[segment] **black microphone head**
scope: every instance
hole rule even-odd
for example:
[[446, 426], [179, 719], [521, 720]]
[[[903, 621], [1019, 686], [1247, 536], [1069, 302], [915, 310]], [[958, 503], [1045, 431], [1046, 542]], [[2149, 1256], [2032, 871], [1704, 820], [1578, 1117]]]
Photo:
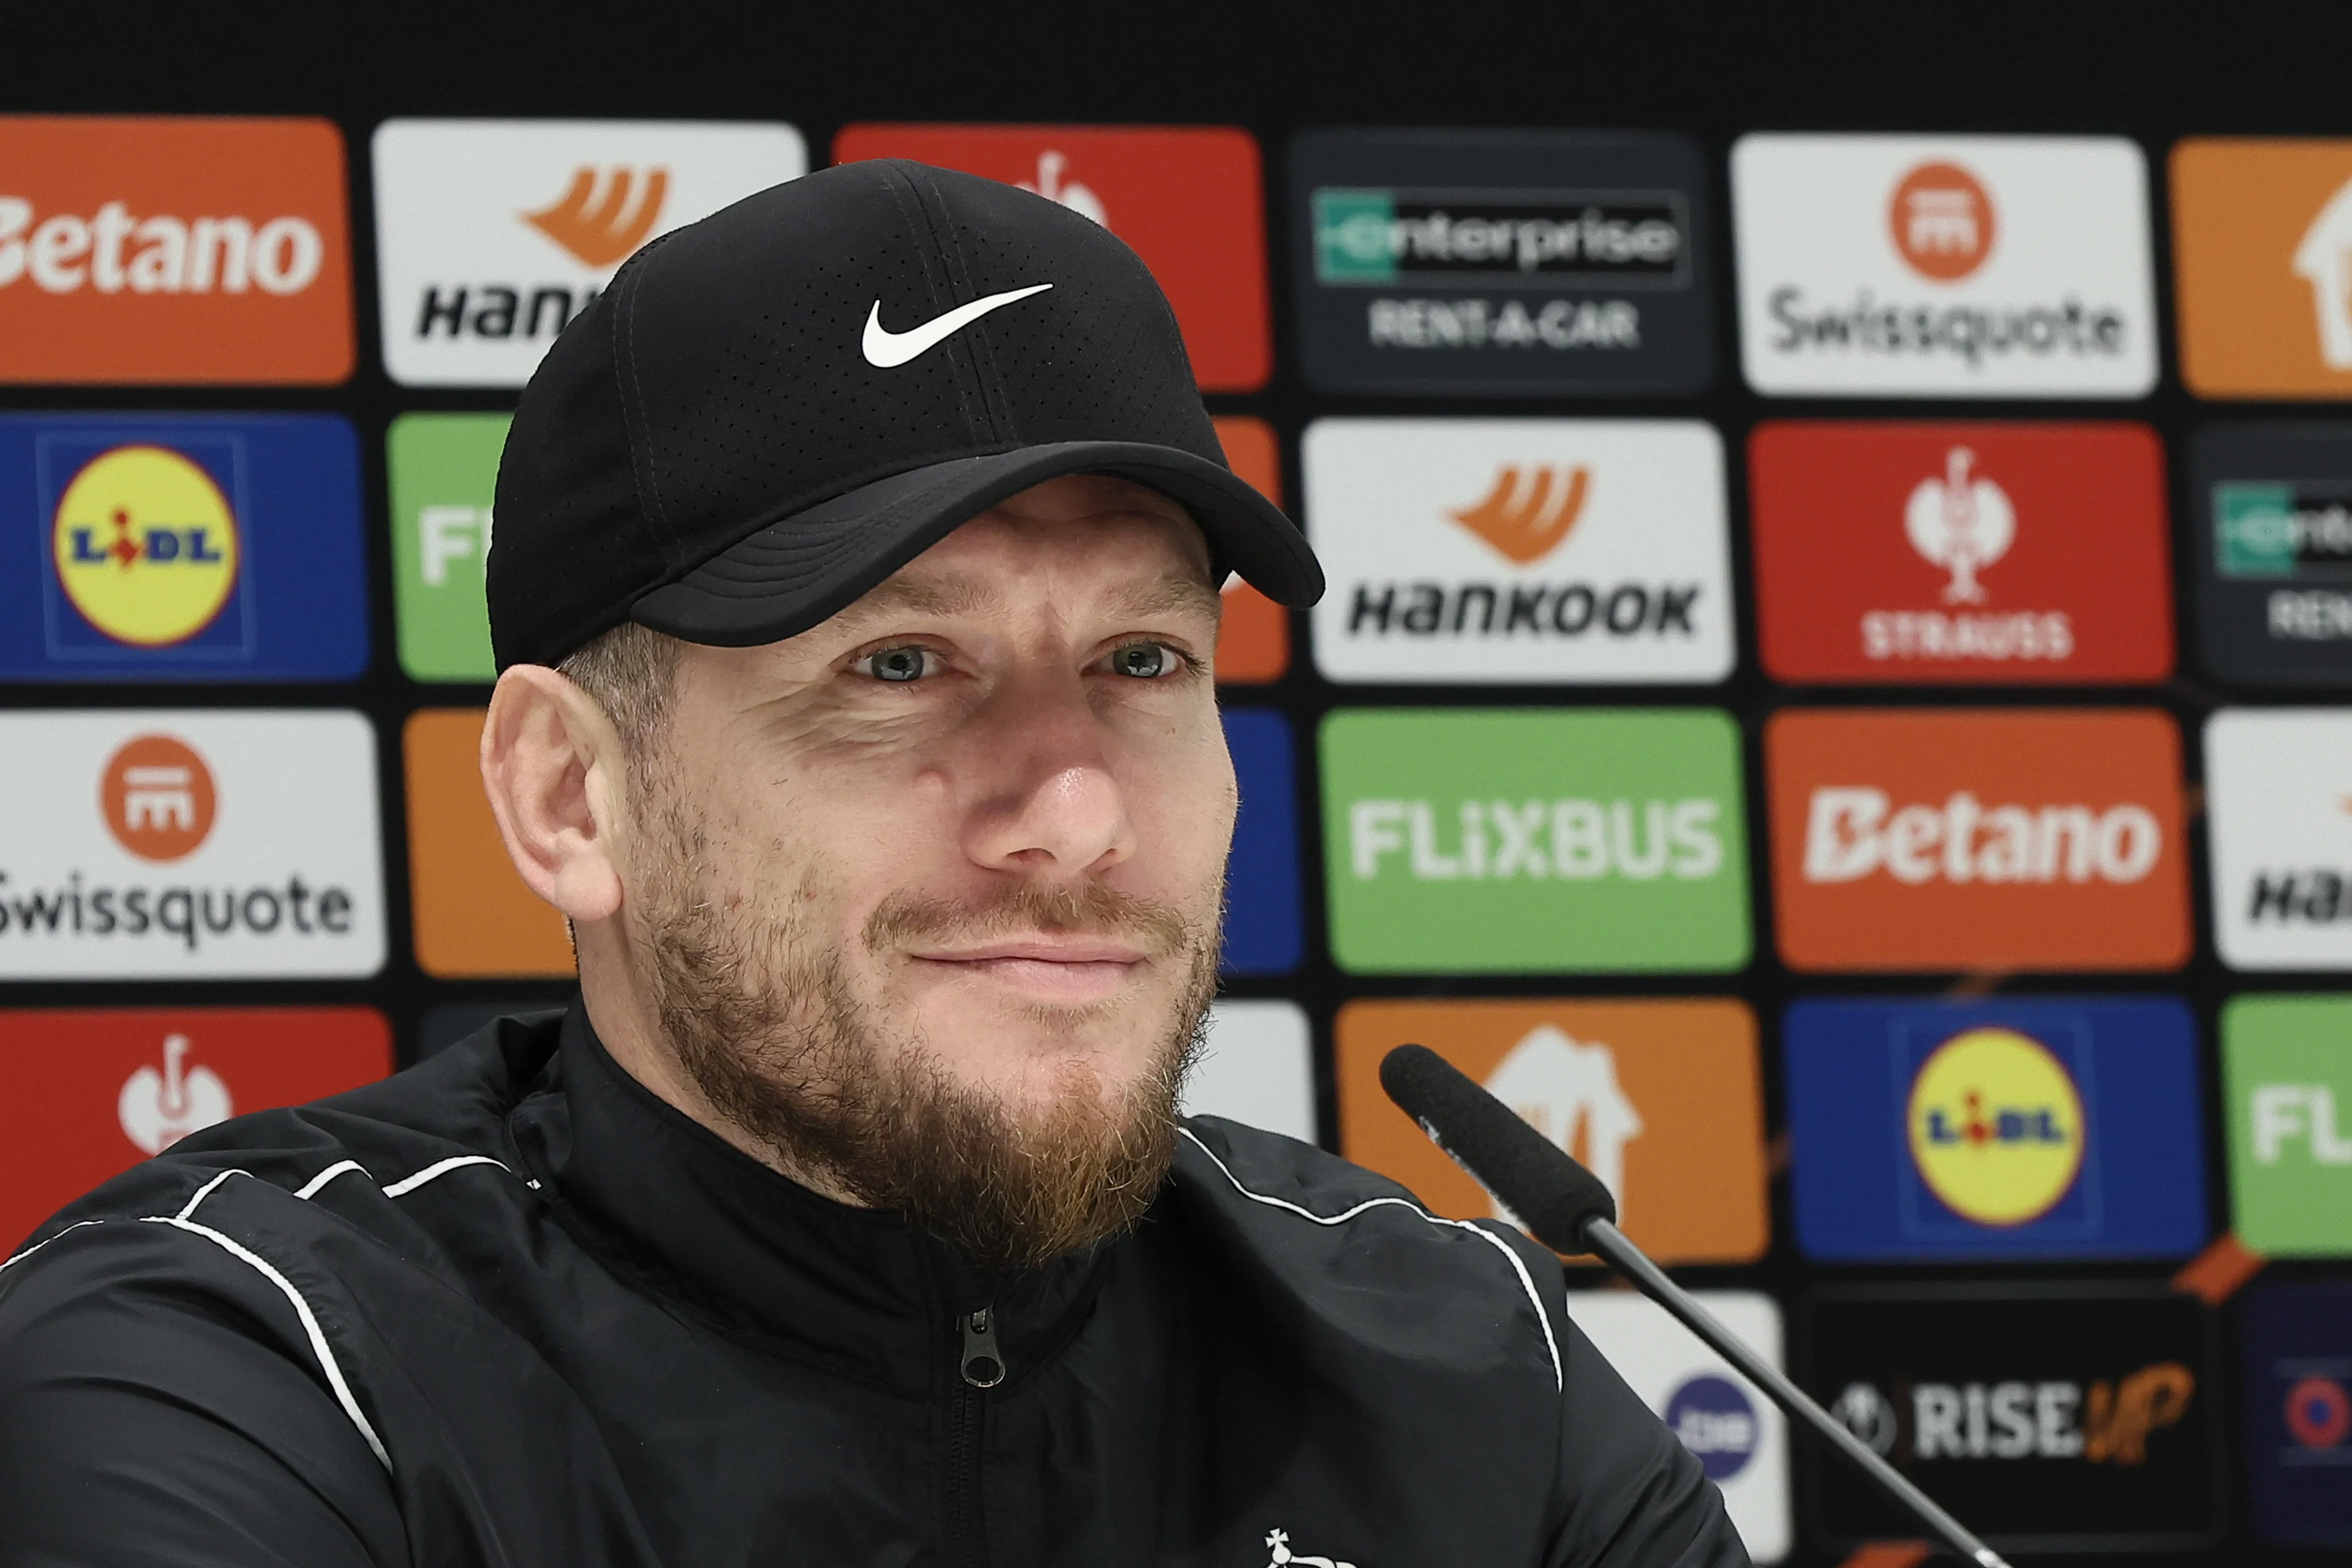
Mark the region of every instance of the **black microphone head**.
[[1394, 1103], [1415, 1120], [1443, 1150], [1514, 1212], [1537, 1240], [1562, 1254], [1582, 1254], [1591, 1250], [1583, 1232], [1592, 1219], [1616, 1220], [1614, 1197], [1597, 1177], [1473, 1079], [1428, 1047], [1408, 1043], [1388, 1052], [1379, 1071], [1382, 1087]]

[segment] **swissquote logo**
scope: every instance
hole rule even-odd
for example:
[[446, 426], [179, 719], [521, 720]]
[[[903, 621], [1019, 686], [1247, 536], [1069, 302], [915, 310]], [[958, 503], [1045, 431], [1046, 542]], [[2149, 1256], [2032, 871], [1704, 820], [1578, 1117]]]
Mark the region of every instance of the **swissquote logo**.
[[899, 156], [983, 176], [1034, 192], [1108, 228], [1136, 251], [1164, 291], [1178, 321], [1199, 384], [1208, 391], [1252, 391], [1264, 384], [1272, 365], [1258, 145], [1245, 131], [1227, 127], [917, 124], [874, 123], [848, 125], [835, 139], [836, 163]]
[[[1631, 1292], [1572, 1289], [1567, 1294], [1568, 1314], [1638, 1397], [1661, 1417], [1721, 1492], [1727, 1510], [1752, 1561], [1769, 1563], [1785, 1557], [1791, 1541], [1785, 1419], [1762, 1394], [1655, 1304]], [[1764, 1293], [1741, 1290], [1701, 1290], [1695, 1293], [1701, 1304], [1776, 1367], [1781, 1366], [1782, 1327], [1779, 1307]]]
[[63, 1205], [140, 1161], [233, 1115], [307, 1101], [378, 1079], [392, 1069], [391, 1034], [382, 1015], [364, 1007], [172, 1007], [110, 1009], [0, 1009], [0, 1231], [15, 1241]]
[[2139, 395], [2153, 386], [2157, 366], [2144, 162], [2136, 145], [2121, 138], [1946, 137], [1750, 134], [1736, 143], [1732, 155], [1745, 363], [1749, 382], [1764, 393], [2058, 396]]
[[353, 353], [341, 136], [327, 121], [21, 116], [0, 118], [0, 380], [39, 383], [334, 383], [349, 374]]
[[1307, 522], [1334, 586], [1315, 611], [1317, 662], [1328, 678], [1342, 680], [1471, 680], [1522, 683], [1710, 681], [1727, 676], [1735, 658], [1720, 444], [1711, 426], [1688, 421], [1328, 419], [1310, 425], [1302, 444]]
[[2204, 742], [2216, 944], [2225, 963], [2240, 970], [2352, 970], [2352, 717], [2338, 710], [2233, 709], [2218, 712], [2207, 722]]
[[2032, 711], [1783, 710], [1769, 722], [1766, 742], [1781, 949], [1792, 966], [1808, 969], [2168, 968], [2185, 960], [2189, 945], [2178, 742], [2168, 717], [2147, 711]]
[[1904, 424], [1792, 421], [1764, 424], [1751, 439], [1751, 476], [1763, 651], [1768, 668], [1782, 680], [2083, 681], [2157, 679], [2170, 669], [2172, 648], [2161, 452], [2147, 430], [2122, 425]]
[[372, 731], [357, 714], [188, 711], [23, 712], [0, 716], [0, 751], [44, 759], [42, 767], [9, 769], [0, 780], [0, 976], [17, 978], [249, 977], [371, 974], [382, 963], [383, 940]]
[[1517, 1221], [1499, 1202], [1433, 1149], [1410, 1121], [1385, 1101], [1377, 1081], [1381, 1057], [1405, 1041], [1428, 1041], [1549, 1140], [1584, 1163], [1617, 1196], [1622, 1224], [1645, 1250], [1683, 1262], [1751, 1260], [1767, 1246], [1760, 1097], [1753, 1017], [1741, 1003], [1706, 1000], [1672, 1002], [1358, 1002], [1342, 1010], [1335, 1037], [1341, 1142], [1346, 1155], [1404, 1184], [1443, 1215]]
[[410, 385], [520, 386], [564, 324], [584, 310], [621, 263], [653, 237], [806, 171], [805, 149], [798, 132], [784, 124], [662, 121], [392, 120], [378, 128], [373, 139], [383, 353], [393, 379]]

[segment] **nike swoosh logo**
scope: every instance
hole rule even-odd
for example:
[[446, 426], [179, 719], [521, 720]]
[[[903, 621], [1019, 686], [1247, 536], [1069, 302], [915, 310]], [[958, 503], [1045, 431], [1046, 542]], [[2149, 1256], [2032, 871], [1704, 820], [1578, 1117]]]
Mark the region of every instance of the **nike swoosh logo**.
[[864, 329], [860, 348], [868, 363], [877, 368], [891, 368], [908, 363], [963, 328], [1001, 307], [1052, 288], [1049, 282], [987, 296], [953, 309], [906, 332], [892, 332], [883, 328], [879, 321], [879, 300], [875, 301]]

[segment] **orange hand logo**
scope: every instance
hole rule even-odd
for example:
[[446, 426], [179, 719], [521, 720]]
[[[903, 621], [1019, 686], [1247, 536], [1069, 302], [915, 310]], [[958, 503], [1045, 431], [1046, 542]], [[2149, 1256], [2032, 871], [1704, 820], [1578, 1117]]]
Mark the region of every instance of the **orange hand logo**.
[[601, 268], [615, 265], [632, 254], [646, 239], [657, 223], [667, 193], [667, 169], [657, 166], [647, 172], [641, 189], [632, 170], [619, 167], [604, 173], [599, 193], [599, 172], [591, 166], [580, 166], [562, 197], [546, 209], [520, 215], [588, 267]]
[[1503, 466], [1487, 495], [1474, 507], [1448, 511], [1448, 516], [1468, 528], [1515, 564], [1528, 565], [1555, 550], [1567, 537], [1580, 517], [1589, 489], [1589, 469], [1581, 465], [1569, 469], [1563, 483], [1559, 469], [1542, 465], [1527, 471], [1525, 480], [1518, 466]]

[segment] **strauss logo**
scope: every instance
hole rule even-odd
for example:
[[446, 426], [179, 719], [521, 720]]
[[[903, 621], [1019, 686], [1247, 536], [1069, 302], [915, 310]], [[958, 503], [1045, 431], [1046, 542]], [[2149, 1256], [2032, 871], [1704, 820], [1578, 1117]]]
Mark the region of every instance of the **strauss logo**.
[[1967, 447], [1954, 446], [1947, 454], [1945, 476], [1923, 480], [1913, 490], [1906, 506], [1905, 529], [1911, 544], [1928, 563], [1948, 569], [1952, 575], [1941, 596], [1947, 604], [1984, 602], [1988, 595], [1977, 579], [1978, 572], [2000, 559], [2011, 547], [2016, 530], [2015, 513], [2006, 492], [1990, 479], [1969, 475], [1976, 456]]
[[1107, 210], [1099, 196], [1089, 186], [1075, 182], [1065, 183], [1063, 176], [1069, 162], [1066, 154], [1054, 149], [1039, 153], [1034, 181], [1019, 181], [1016, 187], [1037, 194], [1087, 217], [1097, 225], [1108, 228]]
[[186, 1036], [175, 1032], [164, 1039], [163, 1071], [152, 1064], [140, 1066], [124, 1083], [118, 1098], [118, 1121], [126, 1137], [145, 1154], [154, 1155], [186, 1135], [226, 1120], [233, 1114], [233, 1100], [226, 1082], [208, 1067], [185, 1068], [191, 1045]]

